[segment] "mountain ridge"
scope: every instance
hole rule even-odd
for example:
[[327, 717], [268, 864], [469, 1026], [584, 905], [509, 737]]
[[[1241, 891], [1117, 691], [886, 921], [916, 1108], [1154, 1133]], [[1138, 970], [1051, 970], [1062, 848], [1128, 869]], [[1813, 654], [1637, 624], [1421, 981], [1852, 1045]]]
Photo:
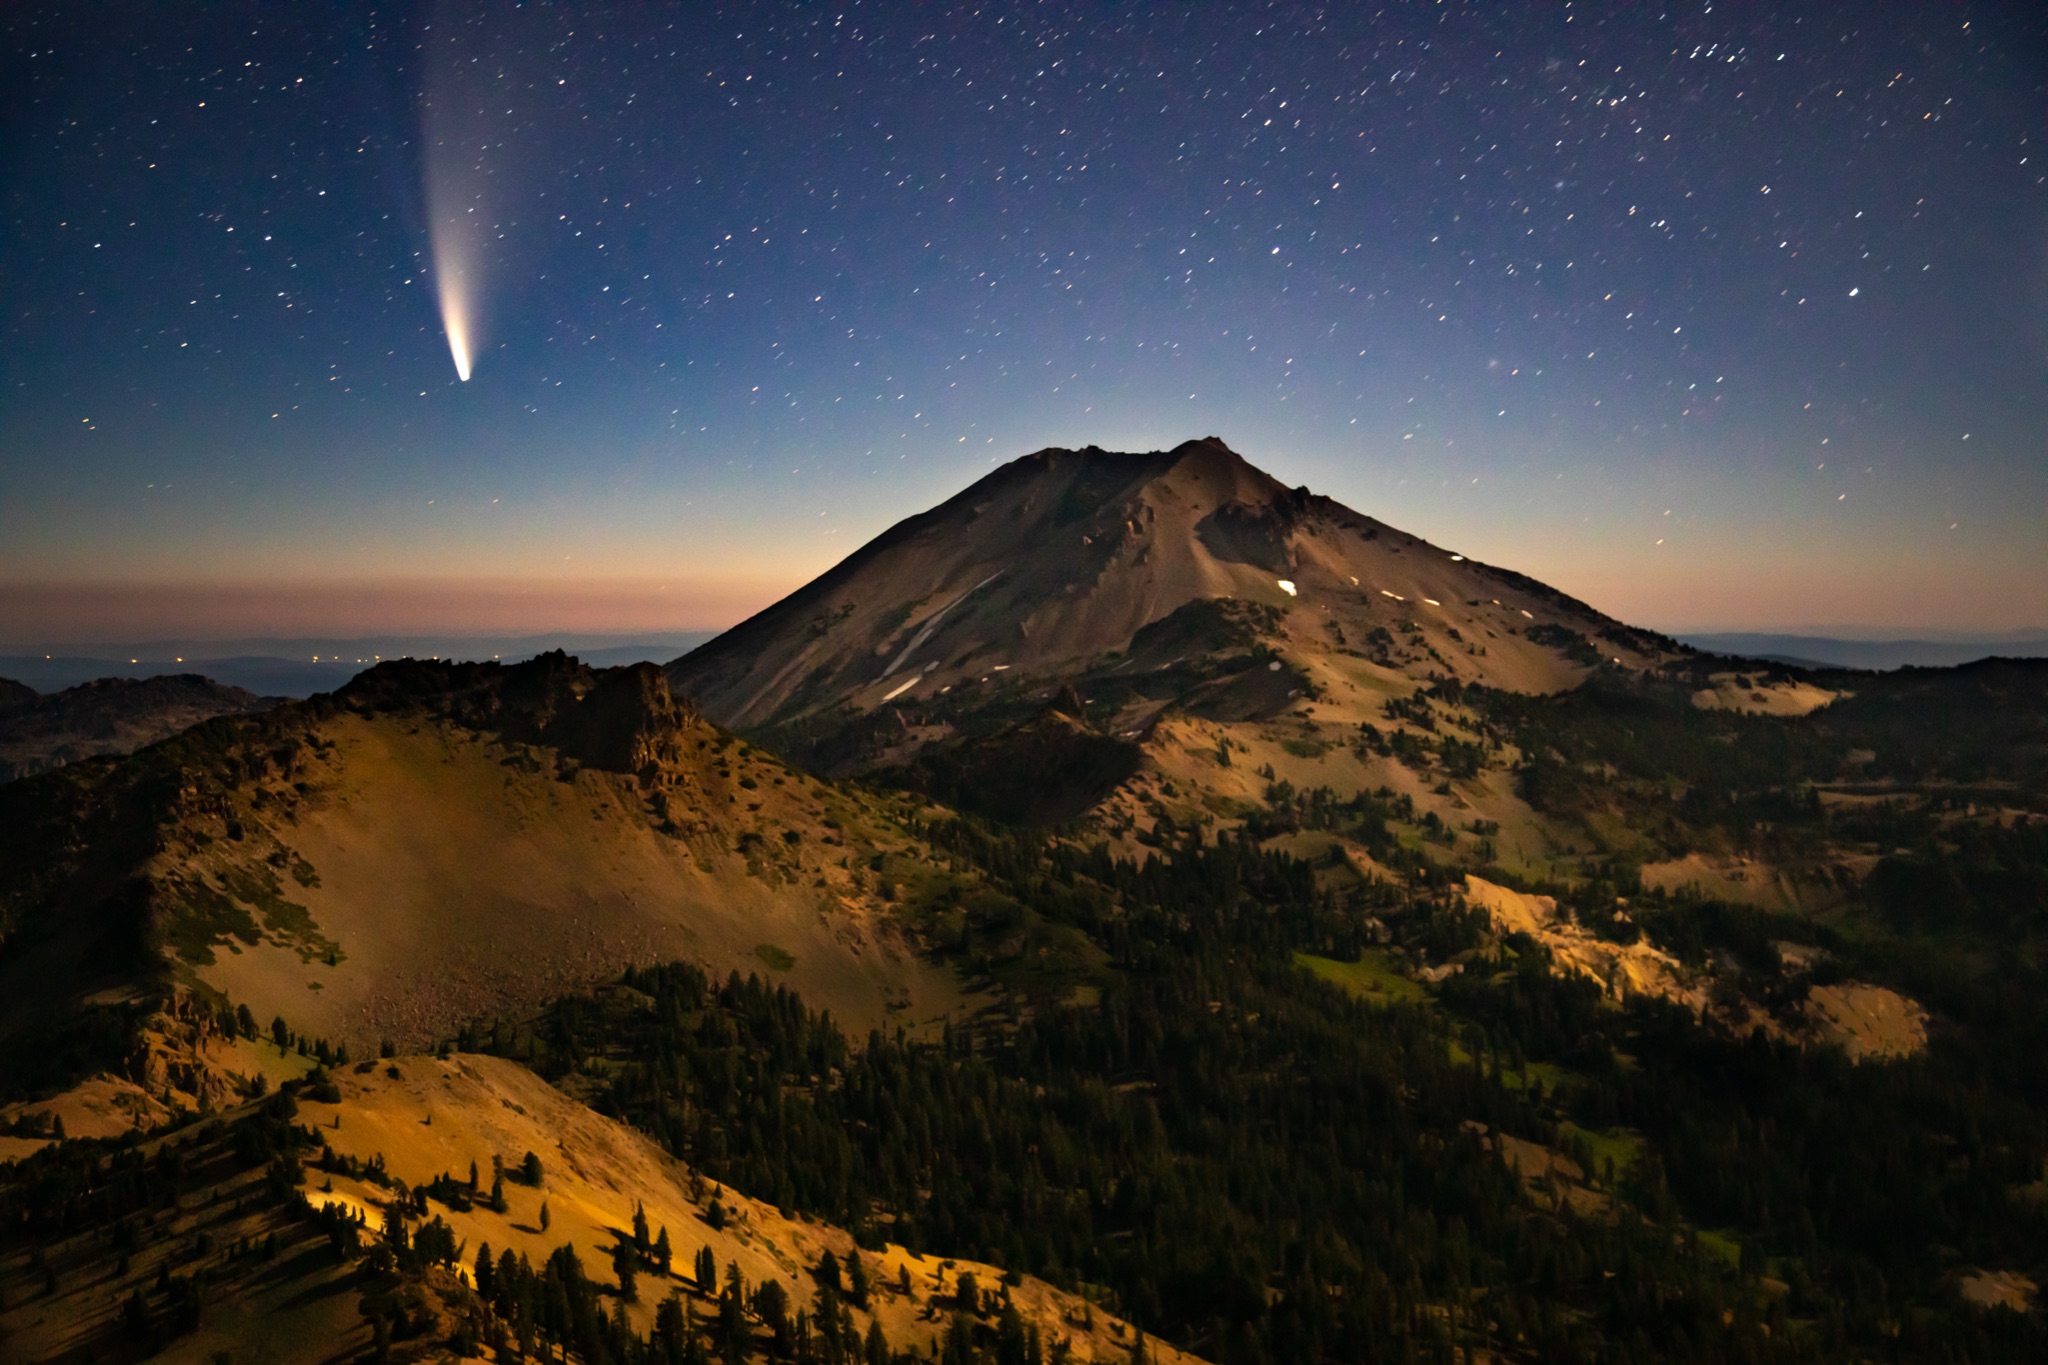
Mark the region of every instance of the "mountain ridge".
[[289, 1017], [304, 1031], [367, 1046], [382, 1037], [423, 1045], [480, 1013], [513, 1012], [641, 963], [687, 953], [734, 969], [783, 961], [783, 976], [857, 1021], [918, 1023], [954, 1009], [962, 993], [881, 907], [872, 876], [844, 855], [917, 845], [879, 804], [833, 792], [701, 720], [651, 664], [598, 671], [555, 653], [518, 666], [395, 661], [369, 671], [341, 691], [251, 715], [220, 717], [126, 758], [97, 758], [0, 788], [0, 1027], [20, 1085], [66, 1051], [51, 1042], [56, 1021], [92, 1019], [195, 989]]

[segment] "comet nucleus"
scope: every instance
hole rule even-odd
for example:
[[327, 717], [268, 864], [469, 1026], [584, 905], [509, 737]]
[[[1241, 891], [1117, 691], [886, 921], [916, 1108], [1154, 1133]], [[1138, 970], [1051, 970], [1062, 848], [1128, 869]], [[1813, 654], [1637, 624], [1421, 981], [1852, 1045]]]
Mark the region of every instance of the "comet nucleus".
[[442, 248], [437, 236], [435, 251], [438, 300], [444, 329], [459, 380], [467, 382], [472, 375], [472, 362], [470, 312], [464, 271], [456, 266], [450, 253]]

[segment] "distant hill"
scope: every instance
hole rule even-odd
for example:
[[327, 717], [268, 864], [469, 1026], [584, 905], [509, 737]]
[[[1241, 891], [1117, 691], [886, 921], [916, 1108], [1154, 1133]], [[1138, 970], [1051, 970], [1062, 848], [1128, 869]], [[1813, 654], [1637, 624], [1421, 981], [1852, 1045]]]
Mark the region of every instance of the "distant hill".
[[2048, 633], [2008, 635], [1976, 640], [1860, 640], [1818, 636], [1758, 633], [1687, 634], [1678, 638], [1684, 643], [1705, 652], [1817, 668], [1837, 668], [1883, 671], [1906, 667], [1951, 667], [1988, 658], [2048, 658]]
[[143, 679], [108, 678], [84, 683], [52, 695], [39, 695], [24, 685], [0, 678], [0, 782], [10, 781], [90, 757], [127, 754], [213, 717], [263, 710], [274, 700], [189, 673]]

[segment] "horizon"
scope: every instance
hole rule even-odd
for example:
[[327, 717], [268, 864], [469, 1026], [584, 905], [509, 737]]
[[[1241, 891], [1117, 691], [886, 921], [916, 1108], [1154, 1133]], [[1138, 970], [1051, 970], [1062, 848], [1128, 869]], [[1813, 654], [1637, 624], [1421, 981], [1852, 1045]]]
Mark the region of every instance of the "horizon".
[[[680, 634], [714, 636], [788, 596], [925, 506], [906, 510], [809, 574], [781, 581], [699, 583], [574, 581], [567, 582], [390, 580], [269, 584], [15, 583], [0, 581], [0, 654], [102, 649], [117, 653], [187, 640], [193, 649], [216, 648], [235, 640], [351, 642], [403, 638], [461, 641], [594, 635], [618, 640]], [[1910, 620], [1757, 619], [1677, 624], [1614, 610], [1563, 582], [1543, 580], [1620, 621], [1675, 636], [1752, 636], [1871, 643], [1965, 643], [2028, 642], [2048, 637], [2048, 604], [2037, 618], [2012, 618], [2018, 623], [1975, 627]], [[1523, 565], [1494, 558], [1479, 548], [1467, 557], [1527, 573]], [[685, 603], [678, 615], [651, 614], [653, 604]], [[933, 507], [971, 486], [965, 484], [935, 497]], [[106, 628], [122, 620], [133, 623], [127, 635]]]

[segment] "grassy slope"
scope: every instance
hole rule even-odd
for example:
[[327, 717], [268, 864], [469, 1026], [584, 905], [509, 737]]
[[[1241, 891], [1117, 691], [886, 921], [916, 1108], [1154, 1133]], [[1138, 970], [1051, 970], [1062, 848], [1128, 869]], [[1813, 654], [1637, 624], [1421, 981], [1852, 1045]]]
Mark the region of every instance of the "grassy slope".
[[1383, 953], [1368, 950], [1355, 962], [1344, 962], [1300, 952], [1294, 954], [1295, 961], [1323, 980], [1335, 985], [1354, 998], [1373, 1004], [1426, 1003], [1429, 999], [1428, 993], [1420, 984], [1396, 970]]

